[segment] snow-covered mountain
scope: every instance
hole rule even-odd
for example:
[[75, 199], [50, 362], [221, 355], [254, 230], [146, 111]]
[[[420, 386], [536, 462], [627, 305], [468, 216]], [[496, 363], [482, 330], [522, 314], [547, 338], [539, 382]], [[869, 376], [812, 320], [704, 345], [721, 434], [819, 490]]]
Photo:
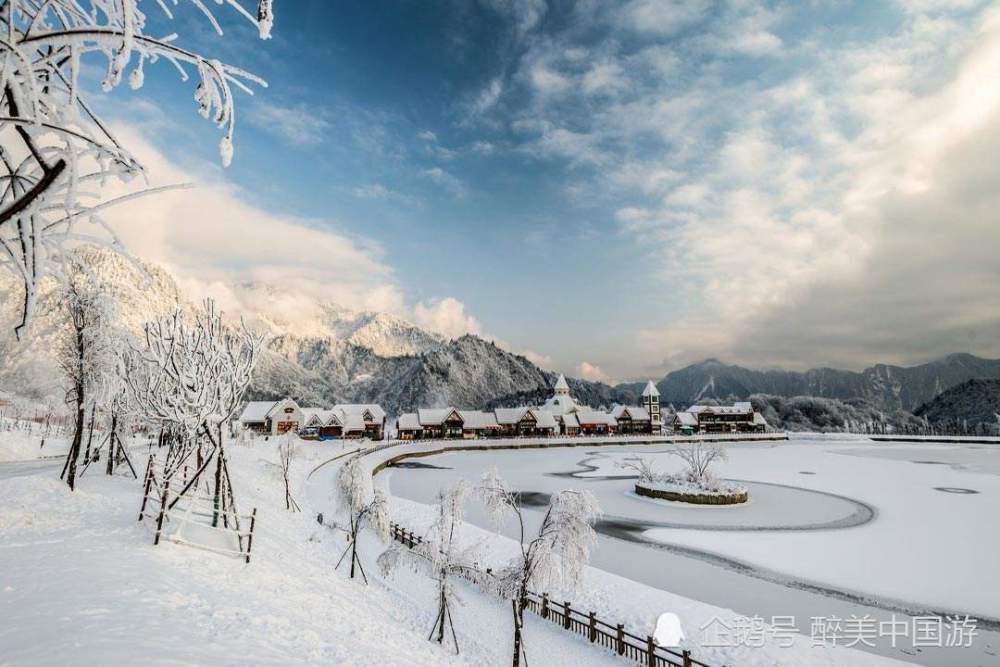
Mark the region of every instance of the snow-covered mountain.
[[441, 336], [424, 330], [399, 317], [381, 312], [352, 310], [335, 303], [301, 294], [292, 293], [275, 285], [252, 282], [244, 282], [233, 286], [231, 291], [239, 304], [238, 308], [248, 321], [274, 337], [288, 337], [327, 340], [366, 348], [379, 355], [387, 357], [417, 354], [437, 347], [447, 341]]
[[818, 368], [800, 372], [781, 370], [756, 370], [728, 364], [712, 359], [690, 365], [667, 374], [657, 385], [663, 402], [683, 407], [705, 399], [727, 400], [744, 400], [755, 394], [789, 397], [812, 396], [843, 400], [856, 399], [864, 400], [876, 409], [890, 411], [902, 409], [912, 411], [946, 390], [970, 379], [1000, 378], [1000, 360], [983, 359], [966, 353], [949, 355], [939, 360], [910, 367], [876, 364], [859, 372], [825, 368]]
[[[320, 405], [342, 402], [377, 402], [393, 414], [421, 407], [453, 405], [471, 408], [527, 396], [549, 396], [556, 377], [525, 359], [473, 335], [449, 341], [388, 313], [356, 311], [272, 285], [245, 282], [227, 288], [232, 302], [223, 304], [228, 315], [243, 316], [248, 324], [270, 335], [250, 392], [254, 397], [275, 398], [290, 395], [306, 403]], [[18, 355], [3, 354], [3, 339], [11, 340], [16, 310], [16, 286], [7, 274], [0, 273], [0, 297], [5, 305], [0, 330], [0, 389], [11, 388], [29, 395], [43, 396], [57, 393], [60, 378], [54, 352], [64, 316], [57, 305], [61, 296], [55, 282], [46, 283], [28, 345], [17, 345]], [[144, 262], [137, 265], [113, 252], [95, 247], [81, 250], [96, 276], [111, 287], [125, 325], [137, 335], [147, 319], [170, 312], [178, 305], [189, 308], [198, 296], [185, 294], [166, 271]], [[584, 395], [604, 403], [611, 389], [605, 385], [572, 381]]]

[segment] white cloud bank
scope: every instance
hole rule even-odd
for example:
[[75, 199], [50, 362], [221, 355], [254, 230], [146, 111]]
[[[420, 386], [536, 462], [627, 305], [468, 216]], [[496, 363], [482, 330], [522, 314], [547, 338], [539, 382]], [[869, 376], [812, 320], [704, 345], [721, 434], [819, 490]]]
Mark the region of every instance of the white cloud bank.
[[[915, 363], [959, 350], [1000, 357], [1000, 228], [995, 219], [1000, 202], [1000, 87], [994, 85], [1000, 66], [1000, 7], [976, 2], [899, 3], [899, 23], [881, 38], [803, 30], [801, 5], [730, 3], [707, 19], [704, 4], [634, 0], [626, 4], [583, 3], [565, 31], [524, 40], [523, 53], [511, 71], [530, 99], [511, 123], [525, 152], [573, 165], [576, 180], [566, 192], [589, 192], [593, 201], [616, 202], [614, 218], [623, 236], [648, 248], [667, 296], [656, 305], [673, 319], [638, 332], [636, 358], [647, 359], [647, 369], [623, 359], [615, 373], [662, 370], [714, 355], [750, 365], [812, 366], [824, 363], [857, 368], [876, 361]], [[609, 37], [593, 44], [584, 28], [599, 21], [609, 27]], [[636, 33], [670, 39], [635, 43]]]
[[371, 240], [342, 232], [328, 222], [311, 221], [270, 213], [249, 203], [238, 188], [221, 180], [217, 172], [209, 168], [192, 173], [172, 162], [133, 127], [125, 126], [117, 134], [145, 166], [152, 185], [195, 182], [193, 189], [154, 194], [110, 210], [106, 218], [131, 254], [163, 266], [173, 274], [184, 291], [193, 298], [213, 297], [227, 313], [263, 315], [270, 320], [307, 327], [321, 317], [323, 305], [331, 302], [353, 310], [373, 310], [401, 316], [426, 329], [453, 338], [467, 333], [484, 334], [480, 323], [457, 298], [446, 297], [408, 305], [391, 266], [385, 261], [383, 249]]

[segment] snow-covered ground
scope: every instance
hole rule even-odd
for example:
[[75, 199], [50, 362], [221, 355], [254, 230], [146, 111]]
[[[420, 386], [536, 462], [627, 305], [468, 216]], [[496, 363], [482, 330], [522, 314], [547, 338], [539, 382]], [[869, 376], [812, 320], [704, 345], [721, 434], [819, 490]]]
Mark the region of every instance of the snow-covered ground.
[[46, 429], [36, 422], [5, 419], [0, 419], [0, 462], [27, 461], [62, 456], [69, 450], [69, 439], [61, 428]]
[[[171, 543], [153, 547], [149, 527], [135, 522], [142, 489], [134, 479], [87, 473], [74, 494], [58, 481], [59, 460], [0, 464], [0, 619], [0, 665], [88, 663], [93, 664], [504, 664], [510, 659], [510, 608], [464, 584], [455, 620], [462, 652], [459, 657], [425, 640], [434, 620], [433, 582], [419, 575], [401, 571], [384, 580], [373, 562], [384, 547], [368, 532], [360, 545], [371, 585], [366, 587], [332, 568], [345, 546], [342, 533], [316, 523], [316, 513], [335, 516], [334, 485], [337, 463], [316, 466], [346, 451], [340, 443], [302, 443], [293, 471], [294, 494], [304, 511], [297, 514], [285, 512], [274, 439], [248, 447], [230, 446], [232, 476], [241, 510], [258, 507], [258, 525], [251, 564]], [[748, 627], [745, 618], [725, 608], [754, 613], [737, 587], [751, 578], [698, 559], [672, 555], [652, 566], [668, 574], [677, 560], [695, 563], [694, 568], [679, 568], [673, 573], [695, 577], [687, 586], [622, 574], [621, 562], [648, 565], [648, 545], [603, 537], [577, 591], [550, 591], [642, 635], [652, 632], [657, 615], [668, 610], [680, 616], [694, 655], [713, 665], [893, 665], [889, 658], [844, 648], [814, 647], [806, 636], [795, 636], [786, 649], [773, 637], [762, 648], [705, 646], [699, 628], [715, 620], [732, 627]], [[600, 477], [603, 465], [575, 466], [581, 460], [594, 458], [587, 447], [544, 450], [468, 452], [417, 459], [432, 466], [452, 456], [472, 479], [494, 462], [516, 482], [548, 480], [554, 489], [599, 484], [569, 476], [546, 477], [544, 470]], [[529, 614], [525, 633], [531, 665], [623, 664], [620, 658]], [[781, 521], [839, 520], [856, 509], [852, 502], [817, 494], [801, 511], [786, 511]], [[448, 471], [391, 469], [377, 478], [394, 488], [413, 479], [432, 496]], [[411, 499], [391, 498], [392, 517], [419, 530], [429, 519], [429, 507]], [[468, 539], [486, 539], [482, 564], [499, 563], [514, 543], [468, 525]], [[663, 444], [642, 447], [594, 448], [600, 457], [628, 456], [630, 451], [657, 451]], [[622, 496], [618, 501], [658, 511], [657, 501]], [[408, 444], [385, 450], [372, 461], [424, 446]], [[739, 446], [768, 455], [775, 446], [743, 443]], [[533, 469], [533, 476], [517, 477], [518, 465]], [[837, 459], [860, 459], [855, 453], [838, 452]], [[927, 655], [896, 656], [924, 662]], [[728, 588], [736, 593], [729, 597], [715, 593]], [[621, 512], [621, 506], [609, 505], [605, 511]]]
[[[768, 618], [777, 615], [795, 615], [800, 629], [809, 633], [812, 616], [848, 618], [852, 614], [887, 621], [935, 613], [967, 613], [981, 620], [972, 648], [915, 647], [902, 640], [895, 649], [881, 637], [874, 640], [880, 653], [934, 665], [977, 665], [999, 663], [996, 619], [1000, 617], [1000, 573], [995, 556], [1000, 548], [998, 532], [988, 529], [1000, 509], [1000, 447], [977, 444], [946, 445], [873, 443], [860, 440], [823, 438], [777, 443], [742, 443], [730, 446], [730, 460], [719, 465], [717, 474], [749, 486], [752, 500], [743, 507], [691, 507], [636, 497], [618, 462], [641, 454], [666, 471], [681, 465], [661, 447], [559, 449], [516, 452], [453, 453], [413, 460], [420, 469], [392, 469], [388, 478], [394, 494], [427, 503], [427, 491], [457, 477], [473, 478], [487, 465], [495, 464], [519, 489], [545, 494], [576, 483], [596, 493], [607, 513], [594, 565], [661, 589]], [[486, 526], [484, 517], [471, 514], [469, 519]]]
[[[372, 561], [384, 547], [366, 535], [363, 553], [372, 585], [366, 587], [332, 568], [344, 547], [343, 536], [316, 523], [317, 511], [330, 513], [327, 478], [316, 477], [317, 488], [304, 488], [306, 474], [316, 462], [340, 452], [340, 445], [308, 443], [295, 465], [296, 493], [304, 512], [287, 513], [280, 478], [269, 461], [276, 461], [273, 439], [250, 448], [231, 447], [230, 466], [240, 510], [258, 507], [258, 520], [251, 564], [168, 542], [154, 548], [149, 527], [135, 522], [142, 492], [137, 480], [87, 473], [73, 494], [58, 480], [60, 461], [0, 464], [0, 665], [130, 664], [267, 665], [314, 664], [359, 665], [490, 665], [507, 663], [511, 632], [509, 609], [480, 594], [463, 593], [465, 604], [455, 612], [462, 652], [458, 657], [425, 639], [434, 619], [432, 583], [414, 575], [400, 574], [385, 584]], [[527, 620], [529, 660], [536, 665], [620, 664], [619, 659], [534, 618]]]

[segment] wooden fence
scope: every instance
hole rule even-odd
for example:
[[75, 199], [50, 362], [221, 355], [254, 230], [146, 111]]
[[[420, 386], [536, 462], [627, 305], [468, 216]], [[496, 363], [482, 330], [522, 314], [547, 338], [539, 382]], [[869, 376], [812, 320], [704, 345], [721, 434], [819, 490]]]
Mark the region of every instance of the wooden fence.
[[[144, 479], [144, 493], [138, 517], [140, 523], [145, 518], [154, 522], [154, 546], [164, 539], [189, 546], [243, 559], [249, 564], [256, 523], [256, 507], [248, 514], [240, 514], [236, 511], [230, 490], [219, 498], [199, 489], [200, 470], [181, 461], [172, 466], [167, 466], [162, 458], [153, 453], [149, 458]], [[185, 528], [198, 536], [193, 538], [184, 538], [181, 531]], [[166, 530], [172, 523], [176, 529], [168, 535]]]
[[[551, 600], [547, 594], [538, 594], [529, 590], [526, 609], [546, 620], [561, 627], [565, 630], [588, 638], [590, 642], [604, 647], [633, 662], [650, 667], [712, 667], [706, 663], [692, 658], [689, 651], [658, 646], [652, 636], [642, 637], [627, 631], [622, 624], [611, 624], [598, 618], [594, 611], [584, 612], [573, 608], [570, 601], [556, 602]], [[423, 538], [395, 523], [390, 523], [391, 538], [411, 549], [423, 542]], [[463, 578], [484, 588], [492, 575], [492, 570], [481, 571], [468, 566], [462, 573]]]

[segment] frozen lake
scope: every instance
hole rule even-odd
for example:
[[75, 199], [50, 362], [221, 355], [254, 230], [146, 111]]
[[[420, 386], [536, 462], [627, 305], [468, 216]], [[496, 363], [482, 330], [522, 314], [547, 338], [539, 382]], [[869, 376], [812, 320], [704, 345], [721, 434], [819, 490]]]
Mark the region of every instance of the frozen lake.
[[[663, 471], [681, 468], [665, 445], [458, 452], [416, 459], [386, 472], [393, 495], [431, 504], [439, 487], [461, 478], [474, 481], [492, 465], [534, 505], [545, 505], [549, 494], [565, 488], [586, 488], [597, 496], [604, 512], [592, 565], [652, 586], [768, 620], [775, 616], [794, 616], [799, 630], [808, 635], [812, 617], [871, 617], [883, 621], [935, 614], [969, 615], [979, 620], [979, 634], [971, 648], [912, 647], [910, 640], [900, 639], [894, 649], [888, 638], [871, 638], [874, 648], [858, 643], [855, 647], [922, 664], [948, 666], [1000, 664], [1000, 532], [995, 528], [1000, 511], [1000, 445], [924, 444], [799, 439], [786, 442], [730, 444], [728, 460], [717, 465], [718, 476], [739, 481], [750, 488], [751, 502], [737, 507], [692, 507], [635, 496], [632, 476], [618, 464], [641, 455]], [[474, 502], [467, 519], [487, 528], [485, 516]]]

